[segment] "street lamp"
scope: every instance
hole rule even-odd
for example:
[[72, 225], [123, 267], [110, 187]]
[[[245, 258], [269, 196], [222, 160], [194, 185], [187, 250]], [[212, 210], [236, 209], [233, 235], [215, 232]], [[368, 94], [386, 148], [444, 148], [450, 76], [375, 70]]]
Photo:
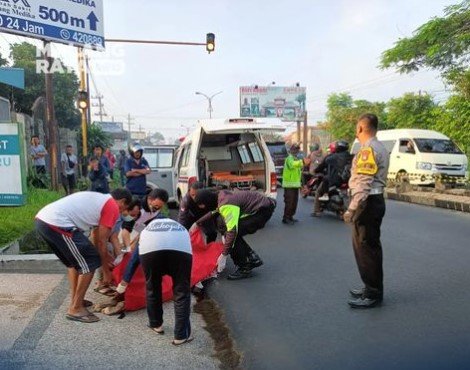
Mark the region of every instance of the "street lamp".
[[201, 95], [205, 97], [208, 101], [209, 106], [208, 109], [210, 117], [211, 119], [212, 117], [213, 108], [212, 105], [212, 99], [217, 95], [221, 94], [222, 92], [223, 91], [219, 91], [211, 96], [209, 96], [201, 92], [197, 92], [194, 94], [199, 95]]

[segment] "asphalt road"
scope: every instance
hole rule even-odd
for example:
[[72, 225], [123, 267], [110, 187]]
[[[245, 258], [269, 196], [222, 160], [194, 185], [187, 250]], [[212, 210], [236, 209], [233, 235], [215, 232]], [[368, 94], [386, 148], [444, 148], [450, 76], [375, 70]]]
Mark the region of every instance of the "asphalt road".
[[302, 221], [292, 227], [281, 224], [282, 200], [267, 228], [246, 239], [264, 260], [265, 265], [256, 270], [256, 276], [242, 281], [230, 281], [221, 278], [210, 287], [210, 295], [218, 301], [225, 310], [227, 322], [240, 349], [244, 355], [243, 368], [249, 369], [470, 369], [470, 215], [461, 213], [389, 201], [382, 231], [382, 240], [384, 249], [385, 297], [381, 307], [369, 310], [351, 310], [347, 304], [349, 288], [361, 286], [352, 251], [349, 227], [331, 215], [316, 220], [309, 216], [312, 203], [311, 199], [300, 199], [297, 217]]

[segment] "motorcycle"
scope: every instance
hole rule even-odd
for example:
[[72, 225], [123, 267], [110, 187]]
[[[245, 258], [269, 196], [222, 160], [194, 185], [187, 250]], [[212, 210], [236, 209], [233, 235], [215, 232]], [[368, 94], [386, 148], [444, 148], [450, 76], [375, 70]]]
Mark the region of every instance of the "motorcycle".
[[[350, 199], [348, 191], [349, 187], [347, 181], [338, 187], [336, 186], [330, 186], [327, 193], [319, 198], [320, 202], [321, 211], [328, 211], [336, 214], [342, 219], [343, 215], [348, 208]], [[323, 177], [322, 175], [318, 175], [320, 176], [315, 176], [309, 180], [302, 190], [302, 195], [305, 199], [308, 196], [313, 196], [314, 198], [317, 190], [322, 181]]]

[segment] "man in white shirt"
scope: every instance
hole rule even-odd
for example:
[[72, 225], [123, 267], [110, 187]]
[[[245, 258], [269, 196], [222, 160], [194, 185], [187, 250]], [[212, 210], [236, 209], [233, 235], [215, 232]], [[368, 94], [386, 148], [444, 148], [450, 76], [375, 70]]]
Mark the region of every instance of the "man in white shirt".
[[[120, 213], [126, 210], [132, 198], [130, 192], [125, 189], [116, 189], [110, 194], [103, 194], [95, 192], [78, 192], [50, 204], [41, 209], [36, 216], [36, 229], [59, 258], [68, 269], [68, 275], [71, 293], [71, 302], [66, 315], [66, 319], [87, 323], [99, 321], [99, 318], [91, 313], [85, 308], [84, 299], [87, 290], [93, 278], [94, 271], [101, 266], [103, 273], [103, 283], [110, 284], [112, 277], [110, 269], [111, 259], [107, 251], [107, 242]], [[84, 233], [92, 228], [93, 244]]]
[[[169, 275], [173, 281], [173, 296], [175, 312], [175, 324], [173, 345], [180, 345], [192, 341], [190, 320], [191, 300], [190, 290], [192, 261], [192, 251], [189, 233], [181, 224], [168, 218], [156, 218], [141, 232], [139, 244], [139, 255], [146, 278], [146, 289], [147, 311], [149, 319], [149, 327], [158, 334], [164, 334], [163, 323], [162, 294], [162, 275]], [[167, 202], [168, 195], [165, 190]]]

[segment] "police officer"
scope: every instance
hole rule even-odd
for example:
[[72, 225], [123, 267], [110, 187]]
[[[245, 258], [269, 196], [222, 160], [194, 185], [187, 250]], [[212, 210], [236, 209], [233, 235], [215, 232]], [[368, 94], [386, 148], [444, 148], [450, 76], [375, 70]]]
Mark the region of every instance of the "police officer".
[[202, 190], [197, 193], [195, 201], [202, 208], [210, 212], [198, 221], [199, 224], [207, 220], [208, 218], [218, 216], [220, 230], [224, 237], [224, 250], [217, 262], [217, 271], [220, 273], [225, 269], [227, 257], [229, 253], [233, 260], [234, 264], [238, 267], [236, 271], [228, 275], [227, 279], [232, 280], [236, 280], [248, 278], [252, 276], [252, 269], [259, 267], [264, 264], [261, 259], [248, 244], [243, 237], [249, 234], [254, 234], [257, 230], [262, 229], [272, 216], [276, 206], [276, 201], [267, 197], [260, 193], [255, 191], [242, 191], [234, 192], [222, 190], [217, 194], [209, 190]]
[[356, 289], [349, 291], [353, 299], [348, 302], [352, 308], [371, 308], [380, 304], [383, 298], [383, 284], [382, 247], [380, 239], [380, 228], [385, 212], [385, 203], [383, 194], [389, 165], [389, 153], [382, 143], [377, 140], [376, 135], [378, 128], [378, 117], [373, 114], [364, 114], [359, 118], [356, 128], [356, 135], [362, 147], [353, 160], [352, 173], [349, 183], [351, 194], [350, 206], [344, 216], [345, 222], [353, 224], [353, 248], [360, 275], [365, 287], [361, 289]]

